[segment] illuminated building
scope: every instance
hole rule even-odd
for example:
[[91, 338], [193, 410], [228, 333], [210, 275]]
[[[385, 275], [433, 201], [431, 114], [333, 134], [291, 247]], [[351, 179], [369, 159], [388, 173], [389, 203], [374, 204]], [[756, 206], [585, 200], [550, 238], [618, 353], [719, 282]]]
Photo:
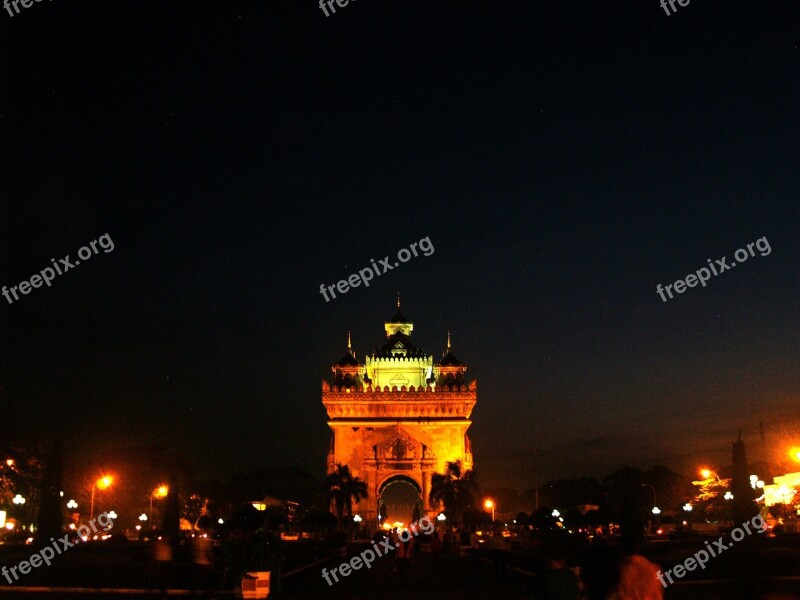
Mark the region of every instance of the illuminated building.
[[[360, 361], [353, 350], [349, 334], [346, 355], [332, 367], [333, 379], [322, 383], [322, 402], [326, 409], [332, 434], [327, 462], [328, 473], [335, 471], [337, 463], [349, 466], [352, 474], [366, 482], [369, 496], [352, 509], [373, 522], [380, 516], [385, 520], [407, 523], [426, 514], [435, 517], [438, 513], [437, 507], [430, 507], [428, 500], [432, 473], [445, 471], [446, 462], [460, 460], [464, 470], [474, 467], [471, 444], [467, 434], [472, 411], [477, 399], [477, 383], [465, 381], [466, 366], [453, 355], [449, 332], [446, 349], [439, 363], [410, 341], [414, 324], [402, 315], [398, 298], [396, 315], [385, 323], [386, 342]], [[406, 497], [401, 503], [395, 497]]]

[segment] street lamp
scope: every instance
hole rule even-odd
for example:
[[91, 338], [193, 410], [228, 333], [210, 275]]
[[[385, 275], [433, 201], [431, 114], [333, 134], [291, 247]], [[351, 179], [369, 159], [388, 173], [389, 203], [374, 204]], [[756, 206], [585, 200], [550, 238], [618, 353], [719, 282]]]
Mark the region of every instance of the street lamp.
[[705, 479], [711, 479], [712, 475], [716, 478], [718, 483], [722, 483], [721, 482], [719, 475], [715, 472], [711, 470], [706, 468], [702, 468], [699, 472], [701, 476]]
[[113, 482], [113, 478], [109, 476], [103, 476], [94, 483], [92, 487], [90, 507], [90, 523], [93, 519], [94, 501], [96, 489], [104, 490], [111, 486]]
[[441, 522], [446, 520], [446, 515], [442, 512], [440, 512], [437, 516], [437, 520]]
[[74, 499], [70, 499], [66, 504], [67, 508], [74, 509], [78, 508], [78, 504]]
[[495, 518], [495, 506], [494, 502], [490, 499], [487, 499], [484, 505], [487, 510], [491, 510], [492, 516], [492, 521], [494, 524]]
[[153, 498], [155, 497], [160, 499], [166, 497], [169, 492], [169, 487], [165, 485], [161, 485], [151, 492], [150, 497], [150, 507], [148, 515], [150, 519], [152, 519], [153, 503]]
[[656, 525], [658, 526], [660, 523], [660, 519], [659, 515], [661, 511], [658, 509], [657, 504], [656, 490], [653, 485], [649, 484], [642, 483], [640, 487], [648, 487], [652, 490], [653, 496], [653, 507], [652, 512], [656, 517], [657, 522]]
[[[26, 499], [19, 494], [16, 494], [12, 500], [13, 504], [14, 504], [18, 507], [20, 507], [26, 503]], [[17, 513], [17, 517], [20, 518], [22, 516], [19, 509], [18, 509]]]

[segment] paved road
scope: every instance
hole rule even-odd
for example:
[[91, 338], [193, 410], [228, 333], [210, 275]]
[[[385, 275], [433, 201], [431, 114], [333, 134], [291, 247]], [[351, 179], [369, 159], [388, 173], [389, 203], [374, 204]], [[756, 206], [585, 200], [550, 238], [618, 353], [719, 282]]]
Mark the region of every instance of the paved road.
[[[417, 554], [409, 573], [407, 590], [398, 589], [398, 576], [391, 571], [395, 561], [392, 557], [378, 558], [369, 570], [362, 569], [355, 571], [330, 587], [322, 577], [321, 566], [285, 580], [283, 600], [347, 599], [413, 600], [505, 599], [509, 600], [532, 598], [529, 578], [509, 573], [506, 581], [496, 581], [491, 564], [483, 563], [475, 564], [467, 558], [460, 558], [450, 555], [433, 555], [426, 553]], [[339, 564], [335, 562], [327, 568]]]

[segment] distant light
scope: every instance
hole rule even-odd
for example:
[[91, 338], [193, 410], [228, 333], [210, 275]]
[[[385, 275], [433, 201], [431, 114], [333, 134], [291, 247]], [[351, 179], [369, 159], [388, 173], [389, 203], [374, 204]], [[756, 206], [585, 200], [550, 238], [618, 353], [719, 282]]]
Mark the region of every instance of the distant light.
[[551, 514], [552, 516], [557, 518], [560, 516], [560, 512], [556, 509], [554, 509]]
[[756, 484], [756, 487], [760, 489], [760, 488], [764, 488], [765, 484], [766, 483], [762, 480], [758, 480]]
[[144, 513], [143, 513], [137, 518], [141, 521], [144, 522], [148, 520], [148, 516]]
[[735, 497], [734, 496], [730, 491], [728, 491], [724, 494], [723, 498], [726, 500], [731, 500]]
[[224, 524], [224, 520], [221, 518], [218, 519], [218, 524]]
[[62, 491], [60, 491], [60, 497], [63, 497], [64, 496], [64, 492]]
[[701, 468], [700, 473], [703, 478], [708, 479], [711, 477], [712, 472], [708, 469], [702, 469]]
[[26, 503], [26, 499], [19, 494], [16, 494], [12, 500], [13, 503], [17, 505], [21, 505]]
[[10, 467], [13, 466], [15, 461], [14, 460], [9, 458], [9, 459], [6, 460], [6, 465]]
[[5, 527], [9, 531], [14, 529], [14, 523], [12, 522], [6, 522]]
[[113, 519], [117, 519], [118, 517], [117, 513], [113, 510], [107, 513], [107, 514], [109, 518]]
[[687, 503], [683, 506], [683, 510], [687, 512], [691, 512], [693, 507], [692, 506], [690, 503]]
[[78, 504], [74, 499], [70, 499], [66, 504], [67, 508], [74, 509], [78, 508]]
[[446, 515], [442, 512], [437, 516], [437, 520], [440, 521], [445, 521], [446, 519]]
[[652, 513], [655, 515], [657, 515], [661, 513], [661, 511], [658, 506], [654, 506], [652, 509]]
[[137, 531], [141, 530], [141, 525], [136, 525], [135, 528]]
[[362, 517], [360, 515], [356, 514], [353, 518], [354, 522], [358, 522], [357, 523], [362, 521]]

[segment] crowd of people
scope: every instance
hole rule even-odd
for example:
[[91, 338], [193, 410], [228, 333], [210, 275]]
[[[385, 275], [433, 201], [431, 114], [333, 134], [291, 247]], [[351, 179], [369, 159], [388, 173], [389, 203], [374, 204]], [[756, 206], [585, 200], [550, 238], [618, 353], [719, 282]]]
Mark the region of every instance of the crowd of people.
[[[542, 540], [538, 548], [540, 567], [530, 580], [532, 600], [663, 600], [663, 587], [656, 576], [659, 567], [640, 554], [640, 549], [644, 540], [643, 533], [634, 528], [627, 531], [619, 544], [593, 543], [577, 564], [570, 564], [567, 546], [559, 539]], [[408, 588], [410, 570], [420, 542], [427, 544], [426, 550], [434, 555], [451, 554], [468, 554], [470, 558], [470, 569], [476, 573], [484, 560], [489, 561], [497, 584], [502, 585], [508, 581], [511, 552], [511, 541], [501, 527], [481, 531], [474, 528], [448, 528], [442, 531], [434, 531], [426, 538], [401, 540], [397, 529], [376, 534], [377, 539], [388, 534], [396, 547], [393, 571], [398, 577], [398, 587], [403, 590]]]

